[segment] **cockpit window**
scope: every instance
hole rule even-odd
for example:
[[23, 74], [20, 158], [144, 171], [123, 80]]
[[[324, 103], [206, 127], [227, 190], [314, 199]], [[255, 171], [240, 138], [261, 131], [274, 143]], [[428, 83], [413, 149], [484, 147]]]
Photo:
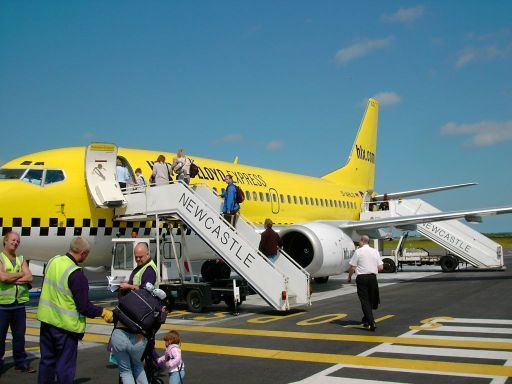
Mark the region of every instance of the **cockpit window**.
[[30, 183], [36, 185], [42, 185], [43, 175], [43, 170], [37, 169], [30, 169], [24, 176], [22, 180]]
[[11, 169], [3, 168], [1, 169], [0, 170], [0, 180], [7, 180], [20, 179], [23, 174], [25, 173], [26, 169]]
[[46, 170], [45, 180], [44, 181], [44, 185], [46, 185], [62, 181], [65, 179], [64, 174], [62, 170]]

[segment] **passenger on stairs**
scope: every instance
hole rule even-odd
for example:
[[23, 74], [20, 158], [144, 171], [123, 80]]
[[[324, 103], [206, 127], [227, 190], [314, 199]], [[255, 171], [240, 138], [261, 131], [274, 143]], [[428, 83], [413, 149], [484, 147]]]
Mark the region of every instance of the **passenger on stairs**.
[[161, 185], [162, 184], [168, 184], [172, 179], [172, 170], [169, 165], [165, 161], [165, 155], [159, 155], [156, 161], [153, 166], [153, 169], [151, 177], [151, 184]]
[[273, 265], [278, 254], [278, 250], [282, 248], [283, 244], [282, 240], [278, 234], [272, 228], [273, 223], [271, 219], [266, 218], [264, 224], [265, 231], [261, 233], [261, 239], [259, 245], [259, 251], [263, 253], [269, 260]]
[[184, 150], [180, 149], [177, 154], [177, 157], [173, 159], [172, 167], [173, 171], [177, 174], [177, 179], [182, 181], [188, 185], [190, 182], [190, 167], [191, 161], [185, 154]]
[[237, 220], [237, 215], [240, 209], [240, 206], [237, 202], [237, 191], [232, 176], [228, 174], [225, 176], [224, 180], [227, 184], [226, 190], [220, 196], [224, 198], [223, 211], [223, 215], [226, 221], [228, 221], [234, 228]]

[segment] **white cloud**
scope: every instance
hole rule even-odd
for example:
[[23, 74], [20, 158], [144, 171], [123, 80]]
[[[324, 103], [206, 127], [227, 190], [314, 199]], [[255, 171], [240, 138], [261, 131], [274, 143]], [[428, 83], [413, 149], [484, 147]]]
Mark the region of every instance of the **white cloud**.
[[470, 135], [469, 139], [465, 141], [465, 145], [480, 147], [489, 146], [500, 143], [504, 141], [512, 140], [512, 121], [500, 122], [484, 121], [479, 123], [469, 124], [459, 124], [451, 122], [441, 127], [440, 132], [445, 135]]
[[95, 133], [91, 131], [87, 131], [82, 134], [82, 138], [85, 139], [89, 140], [93, 138], [95, 135]]
[[233, 143], [242, 141], [242, 135], [240, 134], [230, 134], [226, 135], [217, 142], [226, 143]]
[[392, 42], [394, 38], [390, 36], [382, 39], [377, 39], [361, 41], [347, 47], [338, 50], [335, 56], [335, 61], [339, 64], [343, 64], [355, 59], [362, 57], [366, 55], [375, 50], [385, 48], [389, 46]]
[[271, 141], [265, 145], [266, 149], [270, 151], [273, 151], [281, 149], [284, 147], [284, 142], [280, 141]]
[[505, 46], [501, 47], [494, 44], [481, 47], [468, 47], [463, 49], [458, 53], [457, 58], [455, 65], [456, 68], [461, 68], [472, 62], [479, 61], [490, 61], [496, 59], [510, 57], [512, 56], [512, 41]]
[[230, 134], [226, 135], [221, 138], [213, 140], [210, 142], [214, 145], [220, 145], [225, 144], [238, 143], [243, 141], [243, 136], [240, 134]]
[[400, 8], [394, 13], [390, 15], [381, 15], [381, 21], [386, 22], [410, 23], [414, 21], [423, 15], [425, 10], [424, 6], [418, 5], [419, 6], [408, 8]]
[[[397, 93], [393, 92], [380, 92], [371, 97], [373, 97], [378, 100], [380, 106], [385, 107], [385, 106], [389, 106], [397, 104], [401, 102], [401, 98]], [[366, 105], [366, 100], [365, 103]]]

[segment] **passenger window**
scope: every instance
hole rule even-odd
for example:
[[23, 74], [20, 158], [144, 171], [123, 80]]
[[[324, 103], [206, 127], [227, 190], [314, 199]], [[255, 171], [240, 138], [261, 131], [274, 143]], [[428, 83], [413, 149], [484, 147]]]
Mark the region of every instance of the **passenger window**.
[[291, 203], [291, 199], [290, 195], [287, 195], [287, 200], [290, 205]]
[[320, 199], [320, 205], [323, 206], [324, 206], [324, 200], [322, 199]]
[[32, 184], [42, 186], [43, 170], [30, 169], [25, 175], [22, 180]]
[[64, 180], [64, 174], [62, 170], [47, 170], [46, 172], [44, 184], [45, 185], [56, 183]]
[[268, 193], [265, 194], [266, 198], [266, 201], [269, 202], [270, 202], [270, 194]]
[[0, 180], [11, 180], [20, 179], [24, 173], [25, 173], [26, 169], [0, 169]]
[[299, 200], [301, 205], [303, 205], [304, 204], [303, 199], [303, 197], [301, 196], [299, 196]]
[[264, 201], [264, 196], [262, 192], [259, 192], [260, 201], [264, 202], [262, 201]]
[[256, 201], [258, 200], [257, 195], [258, 194], [254, 191], [252, 192], [253, 196], [253, 200]]
[[284, 196], [281, 194], [280, 195], [280, 202], [283, 203], [285, 202]]
[[277, 202], [277, 195], [276, 194], [272, 194], [272, 198], [273, 202]]
[[333, 200], [329, 200], [330, 206], [331, 207], [333, 207]]
[[304, 197], [305, 201], [305, 204], [308, 205], [309, 205], [309, 202], [308, 197]]
[[334, 200], [334, 207], [337, 208], [338, 206], [337, 202], [338, 201]]
[[249, 191], [245, 191], [246, 200], [250, 200], [251, 198], [250, 192]]
[[293, 200], [294, 204], [297, 204], [297, 197], [295, 196], [293, 196]]

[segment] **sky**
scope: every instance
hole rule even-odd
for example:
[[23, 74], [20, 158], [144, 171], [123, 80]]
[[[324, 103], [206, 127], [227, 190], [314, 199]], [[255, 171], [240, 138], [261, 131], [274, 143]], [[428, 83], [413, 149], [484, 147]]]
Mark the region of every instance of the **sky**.
[[[380, 101], [376, 191], [386, 193], [475, 181], [479, 186], [421, 196], [443, 211], [512, 206], [512, 2], [507, 0], [479, 1], [262, 1], [27, 1], [5, 0], [0, 2], [0, 164], [27, 153], [67, 146], [84, 146], [93, 141], [113, 142], [119, 146], [175, 152], [183, 147], [189, 155], [231, 161], [239, 155], [240, 163], [321, 177], [346, 162], [369, 96]], [[512, 214], [484, 219], [475, 229], [485, 232], [512, 232]]]

